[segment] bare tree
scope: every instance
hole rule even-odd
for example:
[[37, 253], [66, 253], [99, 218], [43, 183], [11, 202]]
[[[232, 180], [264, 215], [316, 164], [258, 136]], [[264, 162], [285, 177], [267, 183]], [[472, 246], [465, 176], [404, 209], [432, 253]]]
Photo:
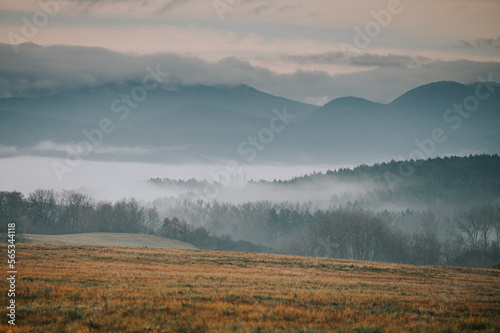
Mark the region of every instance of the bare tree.
[[415, 220], [416, 224], [414, 232], [418, 234], [435, 235], [439, 233], [441, 222], [441, 216], [434, 210], [429, 209], [415, 214]]
[[488, 250], [488, 243], [489, 235], [493, 228], [495, 220], [495, 210], [494, 206], [490, 205], [486, 205], [481, 207], [478, 212], [479, 216], [478, 218], [479, 226], [479, 232], [481, 236], [483, 243], [483, 250], [486, 251]]
[[161, 227], [160, 222], [161, 224], [160, 219], [158, 211], [154, 208], [149, 208], [145, 210], [145, 219], [144, 224], [147, 231], [153, 233], [153, 232]]
[[467, 242], [472, 249], [476, 249], [477, 248], [480, 230], [479, 212], [479, 208], [473, 207], [463, 213], [461, 217], [457, 219], [456, 224], [457, 228], [463, 233], [465, 234]]
[[94, 202], [92, 198], [87, 195], [71, 191], [64, 191], [62, 195], [62, 202], [63, 208], [60, 217], [61, 231], [68, 232], [84, 232], [89, 230], [92, 223], [92, 219], [94, 210]]
[[107, 232], [111, 231], [112, 222], [114, 218], [113, 207], [111, 203], [107, 202], [99, 202], [95, 208], [93, 219], [93, 230], [100, 232]]
[[144, 209], [140, 207], [138, 203], [135, 199], [132, 198], [127, 200], [123, 199], [115, 203], [113, 207], [115, 222], [113, 222], [114, 228], [117, 231], [125, 232], [136, 233], [140, 231], [144, 224]]
[[411, 241], [411, 246], [410, 261], [412, 264], [423, 265], [438, 265], [441, 261], [441, 254], [442, 246], [438, 239], [436, 234], [426, 233], [420, 233], [412, 236]]
[[31, 231], [31, 223], [26, 215], [26, 211], [25, 202], [23, 196], [20, 192], [15, 191], [9, 192], [0, 191], [0, 233], [6, 233], [1, 237], [3, 241], [7, 231], [7, 224], [12, 222], [16, 222], [16, 233], [23, 233]]
[[27, 198], [27, 205], [28, 217], [37, 228], [42, 232], [55, 227], [59, 213], [59, 206], [57, 197], [53, 190], [40, 190], [33, 191]]
[[496, 240], [497, 246], [499, 246], [500, 248], [500, 205], [497, 205], [493, 207], [493, 227], [495, 231], [496, 235]]

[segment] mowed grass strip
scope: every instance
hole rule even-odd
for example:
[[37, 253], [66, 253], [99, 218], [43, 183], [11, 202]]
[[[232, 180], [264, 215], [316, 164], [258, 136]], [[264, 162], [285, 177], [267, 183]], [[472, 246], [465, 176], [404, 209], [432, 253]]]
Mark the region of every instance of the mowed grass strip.
[[184, 242], [155, 235], [145, 234], [123, 233], [80, 233], [78, 234], [48, 235], [34, 234], [23, 234], [24, 239], [28, 242], [33, 243], [71, 244], [76, 245], [114, 246], [131, 247], [173, 248], [176, 249], [197, 249], [194, 245]]
[[[16, 250], [18, 274], [16, 304], [18, 305], [15, 332], [246, 332], [314, 332], [349, 331], [366, 332], [389, 331], [475, 331], [494, 332], [500, 330], [500, 272], [496, 270], [440, 267], [424, 267], [354, 261], [274, 255], [218, 252], [194, 250], [161, 249], [42, 244], [17, 244]], [[2, 290], [0, 315], [3, 319], [0, 328], [2, 332], [12, 329], [7, 323], [7, 280], [3, 278], [0, 284]], [[1, 245], [2, 253], [7, 253], [6, 245]]]

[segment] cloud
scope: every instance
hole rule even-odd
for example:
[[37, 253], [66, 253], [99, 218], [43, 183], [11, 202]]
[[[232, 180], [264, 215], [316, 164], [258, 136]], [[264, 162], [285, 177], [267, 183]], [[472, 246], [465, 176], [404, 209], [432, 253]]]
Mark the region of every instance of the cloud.
[[[476, 81], [479, 75], [487, 76], [492, 73], [494, 81], [500, 79], [500, 62], [447, 61], [433, 61], [422, 57], [364, 54], [354, 57], [354, 61], [360, 66], [365, 66], [366, 71], [337, 75], [333, 75], [321, 70], [299, 70], [289, 73], [277, 73], [266, 67], [253, 65], [249, 62], [236, 57], [228, 57], [216, 62], [209, 62], [196, 57], [170, 53], [162, 53], [146, 55], [136, 55], [110, 51], [102, 48], [73, 46], [39, 46], [32, 44], [21, 44], [19, 55], [15, 54], [11, 46], [6, 44], [0, 44], [0, 97], [29, 97], [75, 89], [101, 87], [107, 85], [122, 85], [128, 83], [140, 83], [147, 73], [146, 67], [157, 68], [170, 73], [163, 84], [203, 84], [207, 85], [220, 84], [246, 84], [268, 93], [310, 103], [321, 104], [337, 97], [350, 96], [362, 97], [378, 102], [388, 102], [401, 94], [422, 84], [443, 80], [447, 80], [467, 83]], [[333, 62], [338, 61], [338, 53], [317, 56], [286, 55], [287, 60], [300, 62], [315, 61]]]
[[[205, 18], [210, 18], [214, 20], [219, 20], [213, 5], [214, 0], [148, 0], [139, 1], [131, 0], [70, 0], [70, 6], [74, 12], [97, 15], [123, 15], [139, 17], [152, 15], [159, 16], [163, 15], [168, 16], [172, 13], [180, 14], [184, 17], [193, 17], [203, 13]], [[278, 0], [271, 2], [264, 0], [221, 0], [221, 2], [230, 8], [238, 11], [230, 15], [239, 16], [240, 18], [249, 17], [258, 17], [268, 19], [271, 17], [275, 18], [278, 16], [287, 18], [313, 14], [321, 6], [330, 9], [334, 7], [333, 4], [319, 0], [311, 0], [306, 3], [297, 3], [290, 5], [288, 0]], [[206, 14], [213, 14], [209, 16]]]
[[0, 145], [0, 155], [17, 155], [19, 151], [19, 150], [17, 147], [13, 146], [8, 146], [1, 144]]
[[167, 1], [161, 0], [147, 0], [143, 1], [123, 0], [70, 0], [70, 11], [77, 13], [82, 13], [96, 15], [108, 15], [115, 16], [122, 15], [139, 17], [152, 15], [159, 16], [167, 14], [180, 7], [184, 7], [189, 3], [195, 1], [200, 2], [200, 0], [173, 0]]
[[161, 10], [161, 13], [168, 12], [169, 12], [176, 7], [183, 5], [194, 0], [171, 0], [166, 4], [165, 4]]
[[415, 67], [433, 61], [429, 58], [420, 56], [396, 55], [392, 54], [383, 55], [366, 53], [351, 55], [348, 60], [346, 56], [343, 52], [332, 52], [334, 51], [318, 54], [294, 55], [283, 55], [278, 58], [285, 62], [294, 62], [300, 64], [307, 64], [311, 63], [320, 64], [349, 64], [354, 66], [371, 67]]
[[254, 14], [258, 15], [265, 11], [273, 7], [269, 4], [265, 4], [267, 5], [260, 5], [252, 10], [251, 13]]
[[[78, 144], [73, 142], [63, 143], [58, 143], [48, 140], [37, 143], [36, 145], [24, 147], [0, 145], [0, 156], [11, 156], [15, 155], [32, 156], [64, 156], [68, 153], [68, 149], [71, 151], [76, 151]], [[161, 153], [178, 153], [184, 151], [189, 148], [187, 145], [181, 146], [148, 147], [146, 146], [117, 146], [101, 144], [92, 146], [92, 154], [113, 155], [141, 156], [144, 155], [153, 155]]]
[[489, 38], [481, 38], [470, 41], [462, 40], [459, 41], [459, 46], [463, 48], [473, 49], [482, 48], [491, 48], [500, 49], [500, 37], [495, 38], [497, 39]]
[[32, 96], [42, 93], [51, 93], [56, 91], [86, 87], [93, 87], [111, 83], [139, 80], [141, 75], [144, 76], [145, 68], [140, 66], [140, 62], [135, 57], [99, 48], [94, 48], [74, 46], [56, 46], [44, 47], [30, 43], [19, 45], [20, 55], [15, 54], [12, 46], [0, 43], [0, 52], [3, 60], [0, 64], [0, 97]]
[[[101, 145], [93, 145], [92, 148], [93, 153], [100, 154], [117, 154], [124, 153], [128, 155], [137, 155], [152, 154], [157, 152], [157, 149], [150, 148], [141, 146], [130, 147], [124, 146], [116, 146], [100, 144]], [[61, 153], [66, 153], [70, 146], [74, 152], [76, 150], [77, 144], [75, 143], [71, 143], [63, 144], [50, 141], [42, 141], [34, 146], [25, 148], [25, 153], [31, 154], [42, 153], [52, 153], [57, 152]]]

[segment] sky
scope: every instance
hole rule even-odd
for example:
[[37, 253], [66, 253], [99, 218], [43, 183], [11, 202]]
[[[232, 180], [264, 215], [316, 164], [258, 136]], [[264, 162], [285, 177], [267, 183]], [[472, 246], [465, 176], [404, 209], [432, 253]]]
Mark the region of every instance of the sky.
[[336, 97], [349, 96], [363, 97], [378, 102], [389, 102], [408, 90], [427, 83], [444, 80], [466, 83], [477, 82], [479, 76], [500, 80], [500, 1], [496, 0], [355, 0], [277, 0], [271, 1], [253, 0], [2, 0], [0, 7], [0, 98], [28, 96], [139, 79], [144, 76], [146, 66], [159, 67], [170, 74], [169, 80], [186, 84], [247, 84], [265, 92], [321, 106]]

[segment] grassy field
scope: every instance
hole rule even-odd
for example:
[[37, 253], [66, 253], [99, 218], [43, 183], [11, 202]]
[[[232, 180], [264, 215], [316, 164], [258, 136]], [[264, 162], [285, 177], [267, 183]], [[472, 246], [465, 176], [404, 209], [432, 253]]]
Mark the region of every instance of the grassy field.
[[[495, 270], [460, 268], [426, 267], [274, 255], [216, 252], [188, 250], [37, 244], [17, 244], [16, 250], [18, 274], [16, 303], [18, 307], [15, 331], [24, 332], [270, 332], [278, 331], [295, 332], [328, 332], [429, 331], [434, 332], [479, 331], [492, 332], [500, 330], [500, 272]], [[7, 331], [6, 318], [6, 278], [1, 278], [1, 332]], [[6, 246], [2, 244], [1, 252], [6, 254]]]
[[142, 247], [161, 248], [184, 249], [196, 249], [196, 247], [190, 244], [178, 240], [170, 239], [154, 235], [146, 234], [118, 233], [83, 233], [79, 234], [50, 235], [28, 234], [23, 234], [24, 239], [29, 242], [34, 243], [70, 244], [77, 245], [117, 246], [126, 247]]

